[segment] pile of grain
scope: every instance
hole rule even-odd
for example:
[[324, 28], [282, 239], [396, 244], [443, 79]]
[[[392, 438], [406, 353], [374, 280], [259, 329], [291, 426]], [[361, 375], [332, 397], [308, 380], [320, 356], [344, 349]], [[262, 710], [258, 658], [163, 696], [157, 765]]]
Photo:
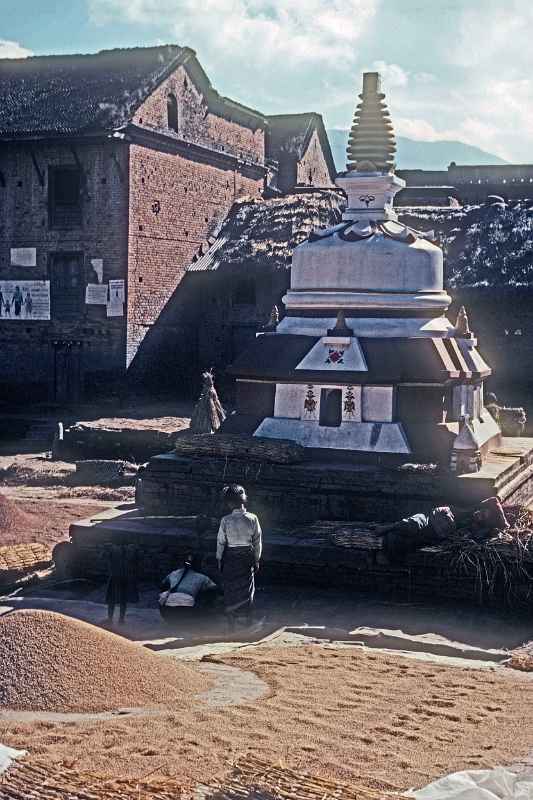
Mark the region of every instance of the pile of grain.
[[29, 610], [15, 612], [0, 618], [0, 708], [34, 711], [65, 712], [93, 712], [120, 708], [189, 701], [200, 691], [206, 688], [206, 681], [195, 673], [193, 669], [152, 653], [118, 636], [80, 621], [50, 612]]
[[19, 532], [21, 534], [29, 527], [33, 526], [33, 520], [30, 515], [21, 510], [17, 504], [4, 496], [0, 494], [0, 545], [13, 543], [17, 540]]

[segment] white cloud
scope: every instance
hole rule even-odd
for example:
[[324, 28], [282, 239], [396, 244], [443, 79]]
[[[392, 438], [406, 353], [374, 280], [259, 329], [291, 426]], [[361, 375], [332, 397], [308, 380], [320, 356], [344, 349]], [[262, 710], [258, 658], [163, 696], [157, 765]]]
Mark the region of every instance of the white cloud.
[[89, 0], [89, 9], [92, 21], [101, 24], [118, 19], [167, 29], [170, 38], [208, 53], [208, 60], [213, 63], [235, 58], [250, 73], [267, 64], [283, 71], [286, 67], [321, 63], [340, 67], [357, 59], [355, 44], [365, 31], [375, 13], [379, 0], [203, 0], [201, 10], [196, 0]]
[[388, 88], [399, 87], [403, 87], [407, 86], [409, 79], [409, 73], [397, 64], [388, 64], [384, 61], [378, 60], [373, 62], [372, 67], [372, 71], [376, 71], [380, 73], [384, 86]]
[[530, 61], [531, 34], [533, 23], [533, 6], [529, 0], [507, 0], [503, 3], [499, 0], [483, 0], [483, 3], [465, 3], [459, 22], [457, 36], [450, 46], [450, 57], [453, 62], [462, 67], [472, 67], [478, 70], [486, 63], [493, 69], [502, 69], [508, 67], [511, 62], [515, 67], [526, 66]]
[[0, 39], [0, 58], [25, 58], [32, 55], [32, 51], [24, 47], [20, 43], [13, 41]]
[[401, 117], [395, 116], [393, 121], [396, 134], [407, 137], [414, 140], [427, 141], [434, 141], [443, 138], [428, 121], [422, 119]]

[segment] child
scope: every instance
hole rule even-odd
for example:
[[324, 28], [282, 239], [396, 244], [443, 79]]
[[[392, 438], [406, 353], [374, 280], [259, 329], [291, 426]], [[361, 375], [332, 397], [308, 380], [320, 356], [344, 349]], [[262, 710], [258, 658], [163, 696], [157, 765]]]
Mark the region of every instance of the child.
[[138, 552], [136, 546], [131, 544], [112, 544], [107, 547], [108, 573], [108, 581], [106, 593], [106, 601], [108, 608], [108, 623], [112, 625], [116, 605], [119, 605], [119, 623], [124, 624], [127, 604], [131, 602], [138, 602], [139, 598], [137, 583]]
[[225, 486], [222, 494], [224, 503], [229, 513], [221, 519], [217, 540], [217, 548], [216, 555], [219, 568], [222, 574], [225, 605], [231, 627], [235, 622], [235, 615], [243, 609], [250, 621], [255, 591], [255, 574], [259, 568], [262, 551], [262, 534], [260, 524], [256, 515], [246, 510], [247, 497], [244, 488], [238, 485]]

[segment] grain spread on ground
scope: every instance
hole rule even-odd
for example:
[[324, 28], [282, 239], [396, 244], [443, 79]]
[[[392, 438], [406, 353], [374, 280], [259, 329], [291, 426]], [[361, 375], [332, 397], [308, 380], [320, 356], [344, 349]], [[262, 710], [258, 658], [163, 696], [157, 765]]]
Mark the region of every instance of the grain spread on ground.
[[0, 494], [0, 545], [15, 543], [16, 539], [13, 542], [13, 538], [20, 531], [21, 533], [32, 524], [32, 517], [24, 511], [13, 501]]
[[139, 707], [163, 703], [192, 702], [196, 694], [206, 688], [207, 679], [196, 674], [193, 668], [159, 656], [114, 634], [83, 622], [49, 611], [16, 611], [0, 618], [0, 708], [31, 711], [66, 712], [94, 712], [129, 707]]
[[62, 724], [43, 722], [27, 724], [0, 721], [0, 741], [15, 748], [27, 747], [34, 757], [59, 765], [67, 763], [82, 771], [94, 771], [103, 775], [141, 777], [156, 769], [161, 778], [174, 776], [185, 786], [211, 782], [228, 775], [228, 762], [247, 754], [294, 769], [309, 769], [313, 774], [375, 788], [400, 789], [427, 785], [431, 780], [455, 770], [482, 768], [516, 763], [529, 752], [533, 738], [533, 719], [530, 711], [533, 685], [527, 674], [504, 668], [494, 670], [466, 669], [354, 649], [315, 646], [290, 648], [256, 647], [219, 659], [223, 663], [255, 672], [272, 687], [270, 694], [252, 702], [213, 709], [197, 700], [194, 705], [169, 704], [161, 716]]
[[0, 494], [0, 546], [14, 545], [37, 542], [53, 545], [57, 542], [68, 538], [69, 525], [76, 520], [85, 518], [100, 513], [103, 509], [102, 503], [90, 502], [92, 498], [88, 498], [86, 503], [57, 502], [27, 499], [23, 497], [15, 500]]

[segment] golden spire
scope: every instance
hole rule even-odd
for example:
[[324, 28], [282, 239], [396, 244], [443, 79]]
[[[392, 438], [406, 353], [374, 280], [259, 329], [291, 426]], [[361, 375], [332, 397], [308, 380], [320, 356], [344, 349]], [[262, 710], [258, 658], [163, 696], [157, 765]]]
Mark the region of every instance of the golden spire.
[[378, 72], [368, 72], [363, 74], [363, 92], [359, 96], [362, 102], [357, 106], [348, 142], [347, 152], [348, 160], [347, 166], [348, 170], [356, 170], [362, 172], [391, 172], [394, 168], [394, 155], [396, 151], [396, 146], [393, 128], [387, 107], [383, 100], [385, 96], [381, 91], [381, 80]]

